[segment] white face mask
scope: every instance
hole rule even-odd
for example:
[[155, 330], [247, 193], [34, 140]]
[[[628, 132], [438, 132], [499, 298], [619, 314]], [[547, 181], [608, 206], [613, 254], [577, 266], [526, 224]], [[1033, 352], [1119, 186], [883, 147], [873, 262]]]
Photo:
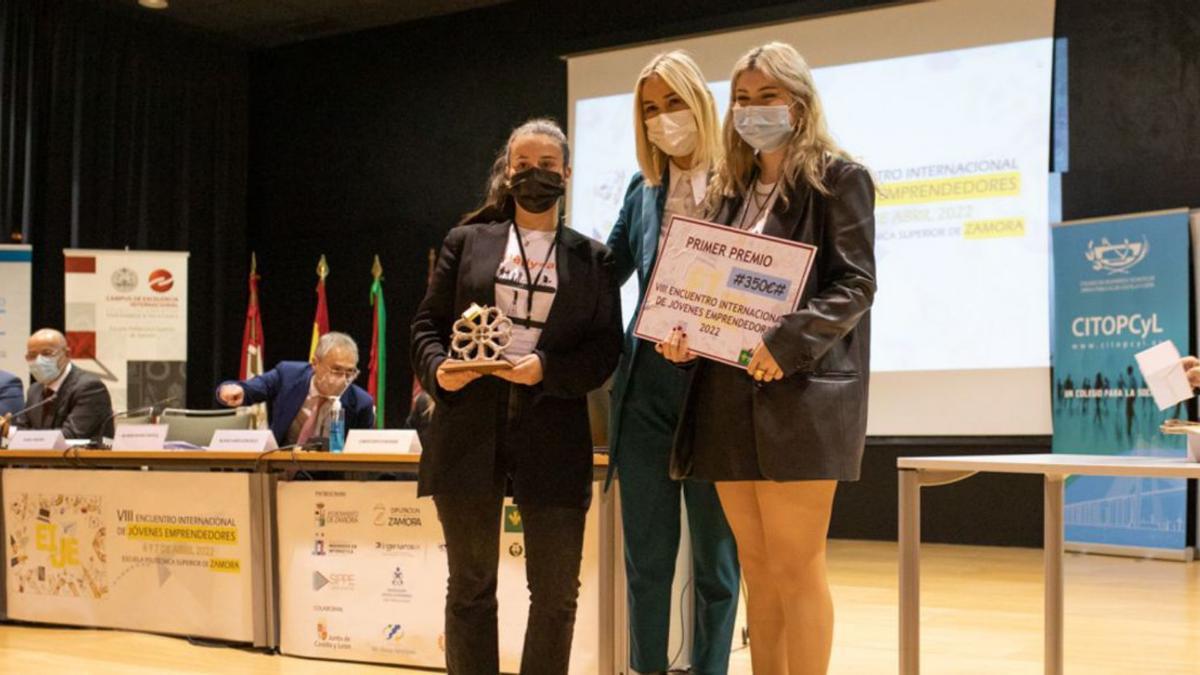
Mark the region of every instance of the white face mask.
[[36, 381], [40, 383], [45, 384], [52, 382], [58, 378], [61, 373], [61, 369], [58, 363], [58, 357], [54, 357], [42, 355], [38, 355], [34, 360], [27, 362], [31, 373]]
[[737, 132], [747, 144], [759, 151], [771, 152], [784, 146], [794, 129], [790, 114], [790, 106], [784, 105], [774, 106], [743, 106], [734, 108], [734, 124]]
[[698, 139], [698, 127], [694, 116], [690, 110], [681, 110], [673, 112], [660, 114], [646, 121], [646, 128], [647, 138], [657, 147], [669, 156], [678, 157], [690, 155], [695, 149]]

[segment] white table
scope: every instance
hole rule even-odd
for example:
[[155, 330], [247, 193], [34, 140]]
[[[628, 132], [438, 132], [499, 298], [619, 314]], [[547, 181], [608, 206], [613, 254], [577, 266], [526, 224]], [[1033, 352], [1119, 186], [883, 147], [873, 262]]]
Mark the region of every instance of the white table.
[[1044, 594], [1044, 672], [1050, 675], [1060, 675], [1063, 671], [1063, 501], [1065, 477], [1071, 475], [1119, 476], [1165, 478], [1200, 478], [1200, 464], [1185, 459], [1063, 454], [1022, 454], [899, 458], [897, 464], [899, 475], [899, 613], [899, 654], [901, 675], [916, 675], [919, 671], [920, 502], [921, 488], [953, 483], [981, 472], [1042, 475], [1044, 480]]

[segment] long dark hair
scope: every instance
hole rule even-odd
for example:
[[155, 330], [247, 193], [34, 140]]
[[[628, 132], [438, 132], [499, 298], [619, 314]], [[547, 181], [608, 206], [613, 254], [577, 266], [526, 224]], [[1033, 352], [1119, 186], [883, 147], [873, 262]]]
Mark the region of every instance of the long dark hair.
[[493, 162], [486, 185], [485, 199], [478, 208], [464, 215], [459, 224], [506, 221], [515, 217], [514, 200], [509, 192], [506, 173], [508, 168], [511, 147], [517, 138], [528, 135], [538, 135], [545, 136], [559, 143], [562, 150], [564, 167], [570, 166], [570, 151], [566, 136], [556, 121], [550, 118], [543, 117], [530, 119], [513, 130], [504, 146], [499, 151]]

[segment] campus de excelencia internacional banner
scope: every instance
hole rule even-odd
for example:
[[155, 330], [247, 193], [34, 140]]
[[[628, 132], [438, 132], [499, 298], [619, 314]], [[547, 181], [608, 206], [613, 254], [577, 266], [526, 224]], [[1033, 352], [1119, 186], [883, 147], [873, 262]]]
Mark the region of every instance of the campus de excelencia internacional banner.
[[64, 253], [65, 331], [76, 365], [98, 375], [110, 389], [114, 411], [139, 408], [168, 400], [170, 405], [185, 407], [187, 343], [188, 277], [188, 252], [65, 249]]
[[0, 244], [0, 369], [13, 373], [24, 380], [28, 372], [24, 356], [26, 349], [26, 341], [31, 331], [31, 269], [32, 251], [29, 245], [18, 245]]
[[[281, 653], [294, 655], [437, 668], [445, 668], [444, 613], [448, 569], [444, 542], [433, 500], [417, 498], [415, 482], [296, 482], [279, 482], [277, 494]], [[508, 498], [504, 506], [498, 583], [500, 662], [503, 672], [518, 672], [529, 603], [525, 572], [525, 552], [520, 513]], [[587, 515], [578, 607], [570, 669], [572, 675], [596, 673], [599, 666], [599, 548], [596, 497]]]
[[27, 621], [118, 628], [250, 642], [254, 640], [249, 480], [246, 474], [4, 469], [3, 474], [4, 524], [6, 535], [6, 593], [8, 618]]
[[[1182, 351], [1189, 348], [1189, 239], [1188, 212], [1182, 210], [1063, 223], [1054, 228], [1055, 337], [1053, 363], [1054, 415], [1053, 451], [1064, 453], [1177, 457], [1186, 454], [1184, 437], [1163, 435], [1158, 428], [1165, 419], [1186, 416], [1183, 403], [1160, 413], [1135, 362], [1134, 354], [1169, 339]], [[1185, 480], [1117, 477], [1071, 477], [1066, 486], [1065, 524], [1067, 541], [1127, 547], [1183, 550], [1186, 546], [1187, 496]]]

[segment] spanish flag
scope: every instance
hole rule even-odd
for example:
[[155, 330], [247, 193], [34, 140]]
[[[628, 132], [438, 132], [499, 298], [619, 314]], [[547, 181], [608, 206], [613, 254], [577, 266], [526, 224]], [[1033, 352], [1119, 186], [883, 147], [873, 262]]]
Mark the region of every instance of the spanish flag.
[[385, 429], [386, 365], [386, 312], [381, 281], [382, 277], [382, 268], [377, 254], [372, 267], [373, 282], [370, 289], [370, 304], [374, 308], [369, 370], [368, 391], [375, 401], [376, 417], [376, 428]]
[[314, 357], [319, 338], [330, 331], [325, 289], [325, 281], [329, 271], [325, 256], [322, 255], [317, 266], [318, 284], [316, 288], [317, 294], [317, 304], [313, 327], [309, 356], [310, 362]]
[[[248, 303], [244, 326], [240, 365], [238, 377], [244, 381], [260, 375], [264, 372], [264, 339], [257, 283], [260, 278], [256, 268], [256, 256], [252, 253], [251, 265], [248, 286]], [[255, 419], [255, 428], [262, 429], [267, 428], [267, 412], [265, 403], [260, 403], [250, 407]]]
[[257, 282], [260, 278], [256, 270], [256, 256], [252, 253], [251, 267], [249, 277], [249, 287], [248, 305], [245, 319], [241, 355], [241, 360], [238, 377], [244, 380], [263, 374], [263, 357], [264, 343], [262, 321], [259, 303]]

